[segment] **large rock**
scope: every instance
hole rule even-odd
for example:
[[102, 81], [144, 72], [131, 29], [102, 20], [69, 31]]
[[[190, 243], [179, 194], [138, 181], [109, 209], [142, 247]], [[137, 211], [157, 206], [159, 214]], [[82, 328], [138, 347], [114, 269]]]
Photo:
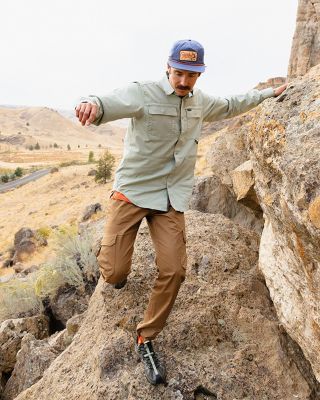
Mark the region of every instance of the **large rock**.
[[14, 252], [12, 262], [15, 263], [27, 260], [37, 249], [38, 247], [47, 245], [47, 240], [39, 235], [36, 231], [34, 231], [29, 228], [24, 227], [19, 230], [15, 235], [14, 240]]
[[21, 344], [21, 349], [17, 355], [17, 361], [13, 371], [5, 387], [2, 400], [12, 400], [20, 393], [34, 384], [42, 377], [44, 372], [57, 357], [62, 352], [70, 345], [75, 334], [76, 334], [83, 319], [84, 315], [76, 315], [67, 322], [67, 329], [56, 333], [48, 338], [38, 340], [30, 333], [23, 337]]
[[149, 265], [155, 254], [145, 224], [140, 228], [136, 244], [132, 272], [124, 289], [118, 291], [100, 280], [90, 302], [86, 317], [69, 347], [55, 359], [38, 382], [17, 396], [15, 400], [37, 400], [41, 399], [62, 400], [134, 399], [163, 400], [206, 398], [200, 393], [212, 393], [208, 398], [225, 400], [240, 399], [310, 399], [311, 389], [288, 354], [268, 292], [257, 270], [257, 264], [259, 236], [243, 228], [222, 216], [191, 211], [186, 213], [189, 258], [186, 278], [164, 331], [157, 339], [157, 346], [166, 360], [168, 372], [168, 385], [151, 386], [145, 378], [142, 363], [137, 363], [134, 348], [135, 326], [142, 317], [156, 273], [155, 265]]
[[320, 380], [320, 361], [318, 355], [320, 351], [320, 228], [319, 220], [320, 209], [320, 65], [315, 67], [302, 79], [296, 80], [281, 99], [265, 101], [251, 124], [250, 139], [255, 176], [255, 187], [267, 221], [261, 242], [260, 266], [263, 272], [280, 320], [289, 334], [301, 347], [306, 357], [311, 363], [317, 379]]
[[302, 76], [308, 72], [310, 68], [320, 63], [320, 0], [299, 0], [295, 34], [294, 35], [288, 71], [288, 76], [290, 80], [298, 76]]
[[228, 218], [229, 218], [247, 228], [252, 229], [261, 234], [264, 222], [261, 213], [250, 209], [238, 202], [230, 188], [222, 183], [218, 177], [214, 176], [209, 176], [207, 177], [197, 177], [195, 183], [189, 204], [189, 208], [192, 209], [208, 213], [221, 214]]
[[20, 350], [22, 338], [29, 333], [34, 335], [36, 338], [41, 339], [48, 336], [49, 332], [49, 322], [47, 317], [42, 315], [38, 316], [6, 320], [0, 326], [0, 372], [11, 372], [15, 365], [17, 352]]

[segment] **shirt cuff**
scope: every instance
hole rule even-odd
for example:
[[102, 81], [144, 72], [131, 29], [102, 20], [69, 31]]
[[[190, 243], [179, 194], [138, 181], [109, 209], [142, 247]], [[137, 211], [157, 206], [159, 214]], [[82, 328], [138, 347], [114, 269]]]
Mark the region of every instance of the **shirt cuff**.
[[273, 88], [272, 87], [265, 89], [261, 90], [261, 93], [264, 100], [271, 97], [275, 97], [275, 93]]

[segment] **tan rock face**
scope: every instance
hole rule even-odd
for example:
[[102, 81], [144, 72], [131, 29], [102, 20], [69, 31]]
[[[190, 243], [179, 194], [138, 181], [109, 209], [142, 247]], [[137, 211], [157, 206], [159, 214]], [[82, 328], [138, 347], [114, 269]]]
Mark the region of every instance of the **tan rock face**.
[[91, 299], [86, 316], [72, 342], [44, 373], [42, 379], [16, 397], [16, 400], [37, 400], [41, 399], [60, 400], [102, 400], [129, 399], [168, 400], [181, 399], [190, 400], [208, 398], [200, 394], [205, 390], [213, 395], [207, 397], [228, 400], [238, 399], [281, 400], [294, 398], [305, 400], [310, 398], [311, 390], [294, 362], [289, 358], [283, 335], [279, 329], [275, 313], [262, 277], [258, 274], [257, 265], [259, 236], [245, 229], [222, 216], [191, 211], [186, 214], [188, 250], [187, 280], [183, 283], [167, 325], [154, 344], [166, 360], [168, 372], [168, 385], [151, 386], [145, 379], [141, 363], [137, 363], [134, 348], [135, 326], [142, 317], [156, 274], [152, 244], [145, 225], [139, 230], [132, 270], [127, 285], [118, 291], [100, 281]]
[[320, 380], [320, 364], [318, 355], [320, 351], [320, 229], [319, 225], [320, 163], [320, 65], [311, 70], [304, 78], [294, 81], [282, 99], [268, 100], [264, 102], [252, 123], [249, 135], [249, 141], [254, 168], [256, 190], [267, 221], [262, 235], [260, 257], [260, 266], [263, 272], [280, 320], [291, 337], [297, 341], [312, 366], [318, 380]]
[[300, 0], [298, 9], [296, 25], [296, 30], [294, 35], [288, 71], [288, 77], [290, 80], [298, 76], [302, 76], [308, 72], [310, 68], [320, 63], [320, 0]]

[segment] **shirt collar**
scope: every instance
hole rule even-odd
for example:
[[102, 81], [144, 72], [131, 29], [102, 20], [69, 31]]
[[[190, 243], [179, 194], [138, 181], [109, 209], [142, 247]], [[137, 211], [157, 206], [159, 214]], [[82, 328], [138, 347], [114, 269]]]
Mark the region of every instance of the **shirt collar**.
[[[162, 89], [166, 94], [166, 95], [170, 95], [174, 93], [174, 90], [171, 85], [167, 76], [167, 74], [165, 74], [163, 78], [159, 81], [159, 84]], [[186, 96], [184, 97], [192, 97], [193, 95], [193, 90], [192, 92], [188, 92], [190, 93]]]

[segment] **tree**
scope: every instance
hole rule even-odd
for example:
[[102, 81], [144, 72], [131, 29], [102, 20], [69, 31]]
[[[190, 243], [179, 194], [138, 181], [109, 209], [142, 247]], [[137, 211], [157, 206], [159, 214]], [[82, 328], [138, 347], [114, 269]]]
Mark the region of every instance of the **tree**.
[[95, 181], [100, 183], [104, 183], [105, 184], [107, 180], [111, 178], [111, 176], [112, 170], [114, 166], [115, 160], [114, 156], [107, 150], [106, 150], [99, 159], [98, 161], [97, 172], [95, 176]]
[[40, 148], [40, 146], [38, 142], [37, 142], [34, 148], [35, 150], [39, 150]]
[[71, 148], [69, 144], [67, 146], [67, 150], [71, 150]]
[[30, 145], [29, 147], [29, 151], [30, 149], [31, 151], [35, 149], [34, 148], [33, 145]]
[[53, 147], [55, 148], [59, 148], [58, 147], [57, 143], [54, 143]]
[[21, 167], [17, 167], [15, 170], [14, 175], [17, 177], [21, 177], [23, 175], [23, 171]]
[[92, 151], [89, 152], [88, 161], [89, 163], [93, 163], [94, 161], [94, 152]]

